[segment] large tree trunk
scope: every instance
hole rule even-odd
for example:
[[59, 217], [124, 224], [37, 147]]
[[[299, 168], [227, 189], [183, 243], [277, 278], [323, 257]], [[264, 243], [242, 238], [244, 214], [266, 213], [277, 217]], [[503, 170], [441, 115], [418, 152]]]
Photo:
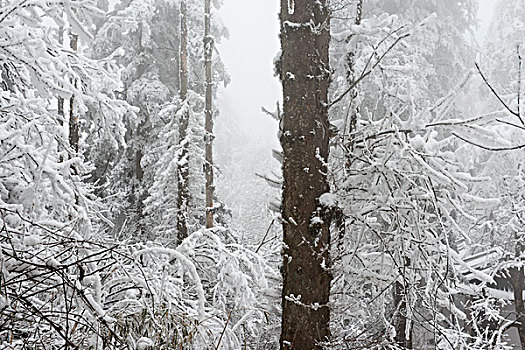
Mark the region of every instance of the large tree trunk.
[[183, 103], [183, 110], [179, 122], [179, 142], [180, 148], [178, 156], [178, 191], [177, 202], [178, 208], [177, 223], [178, 239], [179, 243], [188, 236], [187, 221], [187, 209], [189, 198], [188, 182], [189, 178], [189, 143], [187, 139], [187, 132], [189, 121], [189, 107], [187, 102], [188, 80], [188, 60], [187, 45], [188, 41], [187, 18], [187, 10], [185, 0], [181, 0], [180, 14], [181, 18], [181, 32], [180, 55], [180, 98]]
[[211, 35], [211, 5], [210, 0], [205, 0], [205, 22], [204, 45], [205, 73], [205, 153], [205, 163], [204, 167], [205, 171], [206, 187], [206, 227], [208, 228], [213, 227], [213, 207], [214, 185], [213, 160], [213, 118], [212, 95], [212, 89], [213, 85], [212, 78], [212, 57], [214, 42], [213, 38]]
[[329, 223], [319, 201], [320, 195], [329, 191], [325, 162], [328, 157], [329, 126], [328, 121], [327, 98], [329, 82], [329, 46], [330, 36], [327, 0], [281, 0], [281, 79], [283, 87], [283, 114], [281, 143], [283, 150], [283, 201], [282, 206], [283, 228], [283, 257], [282, 326], [280, 342], [281, 349], [309, 350], [321, 348], [320, 342], [328, 341], [330, 316], [328, 304], [331, 280], [329, 254], [330, 240]]

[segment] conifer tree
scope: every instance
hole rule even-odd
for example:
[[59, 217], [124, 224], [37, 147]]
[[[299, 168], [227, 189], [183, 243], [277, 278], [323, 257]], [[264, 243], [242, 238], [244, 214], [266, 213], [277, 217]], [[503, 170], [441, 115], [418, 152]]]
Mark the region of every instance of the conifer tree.
[[181, 25], [180, 36], [181, 34], [180, 47], [180, 97], [184, 111], [181, 113], [179, 123], [179, 143], [181, 148], [178, 154], [178, 166], [177, 205], [178, 209], [177, 224], [178, 239], [181, 241], [188, 236], [187, 215], [189, 196], [188, 184], [189, 178], [189, 140], [187, 140], [189, 119], [189, 114], [187, 102], [188, 88], [188, 38], [187, 15], [187, 9], [185, 0], [181, 0], [180, 7]]
[[204, 0], [204, 53], [205, 75], [205, 162], [204, 167], [206, 182], [206, 228], [214, 227], [214, 203], [214, 181], [213, 158], [213, 107], [212, 102], [213, 96], [212, 59], [214, 47], [214, 39], [211, 33], [211, 0]]

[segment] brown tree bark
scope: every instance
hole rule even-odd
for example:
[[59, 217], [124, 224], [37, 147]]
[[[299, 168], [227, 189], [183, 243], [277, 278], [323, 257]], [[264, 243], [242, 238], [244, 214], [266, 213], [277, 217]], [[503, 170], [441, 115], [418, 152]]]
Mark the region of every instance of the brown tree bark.
[[183, 109], [179, 122], [179, 140], [180, 148], [178, 158], [178, 190], [177, 203], [178, 207], [177, 224], [178, 239], [179, 243], [188, 236], [187, 219], [187, 209], [189, 197], [188, 183], [189, 177], [189, 164], [188, 166], [189, 147], [188, 140], [186, 140], [189, 121], [189, 112], [187, 103], [188, 81], [188, 60], [187, 45], [188, 41], [187, 18], [187, 10], [185, 0], [181, 0], [180, 10], [181, 26], [180, 61], [180, 98], [183, 103]]
[[[355, 144], [354, 139], [357, 127], [357, 121], [359, 112], [358, 97], [358, 90], [356, 85], [350, 93], [350, 101], [345, 118], [343, 129], [344, 141], [348, 150], [350, 150], [350, 154], [347, 155], [345, 166], [346, 175], [351, 172], [352, 160], [352, 153], [353, 153]], [[356, 56], [356, 52], [350, 51], [347, 55], [346, 59], [347, 63], [347, 78], [349, 86], [354, 85], [357, 78], [357, 74], [355, 64]], [[362, 12], [363, 0], [359, 0], [356, 6], [356, 11], [355, 24], [360, 25], [362, 21]], [[347, 41], [350, 41], [354, 35], [354, 33], [347, 38]]]
[[[57, 108], [59, 117], [59, 121], [60, 125], [63, 125], [64, 121], [65, 114], [64, 111], [64, 98], [62, 97], [58, 97], [57, 100]], [[64, 28], [63, 26], [59, 26], [58, 31], [58, 41], [60, 45], [61, 46], [62, 46], [64, 39], [63, 37], [64, 33]]]
[[326, 0], [281, 0], [281, 46], [282, 52], [280, 68], [283, 91], [283, 112], [281, 144], [283, 149], [283, 192], [282, 196], [283, 238], [283, 259], [282, 322], [280, 348], [290, 350], [322, 349], [320, 343], [328, 340], [330, 335], [329, 328], [330, 314], [328, 305], [331, 280], [329, 254], [330, 241], [329, 222], [318, 198], [329, 189], [325, 164], [329, 151], [329, 131], [327, 101], [329, 81], [329, 14]]
[[205, 22], [204, 45], [205, 75], [205, 162], [204, 167], [206, 183], [206, 228], [214, 227], [213, 212], [214, 183], [213, 160], [213, 116], [212, 95], [213, 91], [212, 72], [212, 57], [214, 42], [211, 32], [211, 4], [210, 0], [205, 0]]
[[141, 162], [143, 157], [143, 154], [141, 149], [137, 149], [135, 152], [135, 174], [136, 178], [138, 181], [142, 181], [143, 180], [144, 172]]
[[[521, 345], [521, 349], [525, 350], [525, 306], [523, 296], [523, 292], [525, 289], [525, 276], [523, 268], [511, 268], [510, 271], [511, 281], [513, 289], [514, 299], [514, 303], [516, 315], [516, 325], [518, 332]], [[518, 260], [525, 249], [525, 248], [521, 242], [521, 238], [516, 233], [515, 238], [516, 242], [515, 255]]]
[[394, 304], [395, 308], [394, 315], [394, 324], [396, 332], [395, 337], [395, 341], [397, 345], [403, 349], [413, 349], [412, 334], [413, 327], [411, 325], [407, 333], [407, 309], [406, 290], [405, 285], [396, 280], [394, 287]]
[[[78, 154], [79, 148], [79, 131], [78, 116], [78, 112], [75, 107], [75, 99], [74, 95], [70, 98], [69, 115], [70, 113], [69, 124], [69, 142], [72, 149]], [[73, 51], [78, 51], [78, 35], [70, 34], [70, 46]], [[78, 82], [74, 82], [75, 86]]]

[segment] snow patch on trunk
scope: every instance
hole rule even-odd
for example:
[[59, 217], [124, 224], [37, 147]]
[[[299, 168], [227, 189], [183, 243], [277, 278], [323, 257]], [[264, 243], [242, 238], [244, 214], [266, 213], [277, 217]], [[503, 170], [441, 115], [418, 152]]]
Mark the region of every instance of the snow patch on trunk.
[[288, 13], [289, 15], [293, 15], [295, 11], [295, 0], [288, 0]]

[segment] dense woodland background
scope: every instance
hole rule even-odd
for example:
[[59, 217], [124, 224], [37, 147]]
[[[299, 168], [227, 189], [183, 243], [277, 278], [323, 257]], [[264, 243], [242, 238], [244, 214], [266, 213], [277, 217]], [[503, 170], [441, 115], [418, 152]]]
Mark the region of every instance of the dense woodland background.
[[[476, 41], [478, 0], [280, 0], [281, 50], [274, 59], [275, 74], [283, 86], [283, 100], [265, 113], [278, 124], [281, 148], [265, 155], [268, 140], [252, 138], [241, 130], [235, 117], [216, 107], [221, 88], [231, 81], [216, 46], [228, 37], [227, 25], [220, 17], [221, 0], [0, 0], [0, 349], [430, 349], [525, 349], [524, 259], [525, 249], [525, 140], [524, 85], [525, 3], [521, 0], [498, 0], [485, 40]], [[256, 96], [265, 86], [249, 86]]]

